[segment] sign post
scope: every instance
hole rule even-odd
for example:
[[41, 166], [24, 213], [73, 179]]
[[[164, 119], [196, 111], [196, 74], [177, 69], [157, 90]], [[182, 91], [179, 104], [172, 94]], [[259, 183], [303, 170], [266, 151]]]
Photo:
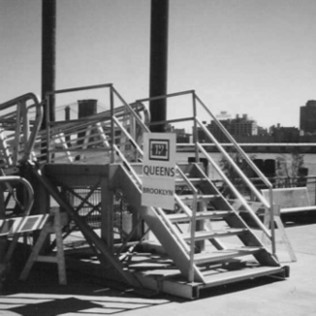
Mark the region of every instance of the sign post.
[[144, 158], [142, 170], [143, 187], [142, 200], [142, 206], [153, 206], [171, 210], [175, 209], [174, 208], [175, 178], [176, 174], [175, 161], [175, 155], [176, 151], [175, 146], [176, 141], [175, 134], [169, 133], [144, 133]]

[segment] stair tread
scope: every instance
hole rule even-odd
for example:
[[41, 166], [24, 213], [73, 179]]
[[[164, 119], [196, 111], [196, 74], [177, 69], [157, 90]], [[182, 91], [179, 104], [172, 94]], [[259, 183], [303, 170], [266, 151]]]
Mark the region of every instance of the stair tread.
[[[231, 211], [229, 210], [217, 210], [213, 211], [207, 211], [199, 212], [196, 214], [196, 218], [197, 220], [202, 219], [209, 219], [209, 218], [221, 216], [226, 215], [231, 213]], [[168, 217], [171, 221], [176, 222], [186, 221], [190, 221], [191, 217], [189, 216], [185, 213], [179, 213], [175, 214], [169, 214]]]
[[214, 286], [224, 284], [245, 280], [250, 279], [257, 277], [271, 275], [279, 273], [283, 273], [283, 267], [279, 266], [254, 266], [252, 267], [246, 267], [239, 270], [235, 270], [216, 273], [211, 274], [207, 275], [208, 272], [203, 273], [204, 283], [210, 285]]
[[260, 247], [241, 247], [243, 248], [229, 249], [219, 250], [211, 252], [207, 252], [199, 253], [194, 255], [194, 262], [197, 264], [209, 263], [214, 262], [222, 261], [242, 256], [251, 255], [263, 249]]
[[[211, 199], [219, 196], [216, 194], [198, 194], [197, 197], [197, 199]], [[192, 194], [186, 194], [182, 195], [179, 195], [177, 196], [183, 200], [192, 200], [194, 199], [194, 195]]]
[[[188, 177], [187, 179], [191, 182], [207, 181], [209, 180], [203, 177], [196, 177], [192, 178]], [[188, 183], [187, 182], [185, 179], [181, 178], [176, 178], [175, 180], [178, 185], [178, 182]]]
[[[212, 238], [229, 236], [236, 235], [244, 232], [248, 230], [245, 228], [228, 228], [230, 229], [223, 230], [203, 231], [196, 231], [195, 234], [195, 241], [198, 240], [208, 239]], [[189, 233], [187, 234], [183, 234], [183, 235], [184, 240], [188, 240], [187, 241], [191, 239], [191, 234]]]

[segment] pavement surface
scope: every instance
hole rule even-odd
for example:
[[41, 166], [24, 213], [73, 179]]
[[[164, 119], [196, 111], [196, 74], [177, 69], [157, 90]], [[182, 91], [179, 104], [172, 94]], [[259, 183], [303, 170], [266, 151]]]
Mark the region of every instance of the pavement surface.
[[104, 281], [95, 277], [75, 271], [68, 267], [67, 272], [68, 286], [62, 286], [58, 285], [57, 271], [47, 264], [40, 264], [34, 267], [31, 274], [26, 282], [8, 281], [5, 289], [0, 297], [0, 316], [9, 316], [18, 315], [31, 316], [79, 315], [83, 316], [116, 314], [133, 316], [178, 315], [232, 315], [236, 316], [253, 315], [311, 316], [316, 314], [316, 246], [316, 227], [315, 223], [304, 223], [286, 226], [286, 233], [295, 252], [297, 262], [291, 262], [287, 249], [283, 243], [278, 244], [278, 256], [283, 265], [290, 265], [290, 277], [285, 280], [278, 280], [270, 278], [262, 278], [203, 291], [199, 299], [191, 301], [165, 295], [159, 295], [147, 292], [141, 293], [128, 288], [124, 288], [121, 284]]

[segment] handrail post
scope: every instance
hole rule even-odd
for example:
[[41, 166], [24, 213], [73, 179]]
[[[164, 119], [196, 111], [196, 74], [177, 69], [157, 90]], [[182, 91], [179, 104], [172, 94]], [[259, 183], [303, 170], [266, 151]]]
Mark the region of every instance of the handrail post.
[[115, 139], [114, 124], [113, 118], [114, 114], [114, 101], [113, 88], [111, 84], [110, 91], [110, 106], [111, 124], [111, 163], [114, 163], [114, 141]]
[[[248, 204], [245, 199], [239, 192], [228, 178], [214, 161], [207, 153], [206, 151], [201, 144], [198, 144], [201, 151], [212, 165], [214, 168], [233, 192], [236, 197], [242, 202], [242, 204], [250, 214], [256, 222], [257, 224], [268, 238], [271, 239], [271, 235], [268, 230], [265, 226], [260, 220], [253, 212], [251, 208]], [[255, 217], [252, 216], [254, 215]]]
[[197, 199], [198, 191], [179, 167], [177, 167], [177, 170], [181, 177], [182, 177], [193, 192], [193, 201], [191, 213], [190, 215], [187, 213], [191, 218], [190, 240], [190, 244], [191, 244], [189, 255], [190, 259], [189, 264], [189, 271], [188, 276], [189, 282], [194, 282], [194, 262], [195, 244], [196, 222], [196, 215], [198, 204]]
[[196, 221], [197, 201], [197, 193], [195, 190], [193, 197], [192, 213], [191, 224], [191, 232], [190, 245], [191, 243], [190, 252], [190, 257], [189, 276], [189, 282], [194, 282], [194, 263], [195, 243], [195, 239], [196, 225]]
[[[26, 145], [29, 137], [29, 122], [27, 117], [27, 113], [26, 100], [21, 100], [20, 104], [21, 108], [23, 124], [22, 129], [23, 133], [23, 137], [22, 141], [24, 149], [23, 147], [23, 151], [24, 150], [26, 149]], [[18, 124], [20, 125], [20, 121]], [[20, 129], [19, 129], [20, 131], [22, 130]]]
[[[49, 120], [50, 115], [48, 111], [46, 111], [45, 114], [46, 114], [45, 116], [46, 134], [46, 160], [49, 164], [51, 159], [50, 150], [50, 135], [51, 125], [50, 118]], [[50, 99], [48, 95], [48, 93], [45, 98], [46, 106], [46, 108], [49, 108], [50, 106]], [[45, 149], [45, 143], [44, 145], [44, 151]]]
[[10, 183], [18, 183], [22, 185], [23, 185], [26, 190], [27, 195], [27, 199], [23, 204], [25, 205], [24, 209], [24, 213], [23, 216], [27, 216], [29, 215], [34, 202], [34, 193], [33, 188], [30, 183], [29, 181], [22, 177], [18, 176], [11, 176], [1, 175], [0, 178], [0, 183], [4, 183], [11, 191], [11, 187]]
[[273, 195], [273, 190], [271, 186], [269, 189], [269, 196], [270, 202], [269, 200], [270, 206], [270, 211], [269, 209], [270, 215], [271, 235], [271, 244], [272, 254], [275, 255], [276, 255], [276, 249], [275, 234], [275, 230], [274, 213]]
[[195, 92], [193, 89], [192, 94], [193, 114], [194, 121], [193, 122], [193, 139], [195, 150], [195, 162], [198, 163], [199, 161], [199, 151], [197, 145], [198, 140], [197, 123], [196, 119], [197, 117], [196, 100]]

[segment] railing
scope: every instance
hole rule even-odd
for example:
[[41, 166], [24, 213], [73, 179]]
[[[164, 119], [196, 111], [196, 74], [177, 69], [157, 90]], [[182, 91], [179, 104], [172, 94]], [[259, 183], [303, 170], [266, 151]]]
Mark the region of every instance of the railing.
[[[195, 149], [195, 161], [199, 161], [200, 156], [205, 157], [210, 163], [233, 193], [242, 203], [251, 216], [257, 223], [264, 233], [271, 241], [272, 249], [272, 253], [275, 254], [275, 244], [273, 212], [273, 196], [272, 190], [273, 186], [228, 132], [225, 128], [212, 113], [204, 103], [196, 95], [194, 90], [187, 91], [150, 98], [135, 101], [143, 105], [146, 102], [150, 103], [150, 102], [161, 99], [168, 99], [168, 102], [175, 97], [189, 97], [192, 109], [191, 113], [180, 118], [168, 118], [164, 121], [155, 122], [150, 125], [163, 125], [167, 127], [171, 124], [174, 124], [191, 122], [193, 130], [193, 145]], [[234, 170], [249, 189], [252, 195], [256, 197], [269, 211], [271, 215], [271, 233], [262, 223], [253, 211], [246, 199], [238, 190], [226, 175], [224, 171], [215, 163], [205, 149], [203, 143], [199, 143], [198, 139], [201, 132], [213, 143], [224, 156], [228, 163]], [[204, 120], [212, 119], [219, 129], [233, 146], [236, 153], [241, 156], [255, 175], [264, 183], [265, 187], [269, 189], [270, 196], [269, 201], [265, 199], [255, 186], [244, 173], [231, 156], [217, 140], [212, 133], [208, 130], [206, 126], [198, 117], [203, 117]], [[183, 110], [183, 105], [180, 112], [174, 111], [180, 115]], [[197, 212], [193, 209], [193, 213]], [[195, 226], [194, 222], [191, 224]]]
[[[192, 221], [190, 234], [191, 234], [190, 238], [190, 242], [191, 246], [189, 256], [190, 256], [189, 277], [189, 282], [193, 282], [194, 280], [194, 269], [193, 271], [194, 259], [195, 247], [193, 246], [195, 243], [196, 223], [196, 211], [192, 211], [194, 212], [191, 212], [192, 216]], [[192, 208], [194, 210], [196, 210], [198, 205], [197, 200], [198, 191], [193, 185], [190, 181], [185, 175], [180, 168], [177, 168], [177, 172], [180, 174], [181, 178], [185, 180], [186, 183], [190, 189], [193, 195], [193, 199]]]
[[[123, 166], [126, 170], [132, 182], [134, 182], [140, 193], [142, 190], [142, 181], [141, 179], [134, 169], [132, 164], [124, 157], [124, 155], [116, 145], [115, 147], [116, 152], [122, 160]], [[179, 236], [179, 233], [172, 229], [174, 236], [178, 242], [184, 250], [188, 254], [190, 262], [189, 273], [189, 281], [193, 283], [194, 277], [194, 272], [193, 268], [194, 262], [194, 247], [189, 248], [185, 241]], [[161, 218], [166, 225], [167, 225], [171, 230], [173, 226], [168, 218], [162, 208], [156, 207], [151, 207]], [[174, 197], [176, 202], [185, 212], [189, 216], [195, 216], [189, 208], [183, 203], [179, 197], [175, 193]], [[190, 182], [179, 168], [176, 169], [180, 177], [182, 177], [184, 181]], [[193, 232], [194, 227], [191, 225], [191, 244], [194, 244], [194, 237], [195, 231]], [[194, 204], [197, 205], [197, 192], [195, 188], [191, 188], [195, 191], [194, 194]], [[142, 150], [139, 154], [143, 155]], [[123, 246], [120, 248], [124, 248], [124, 244]]]
[[[132, 164], [126, 158], [126, 156], [120, 149], [117, 145], [114, 145], [115, 152], [120, 158], [124, 166], [127, 170], [132, 180], [141, 191], [142, 189], [142, 180], [134, 169]], [[190, 282], [193, 282], [194, 278], [194, 271], [193, 267], [194, 263], [194, 247], [188, 248], [188, 246], [178, 234], [174, 232], [175, 237], [183, 248], [188, 254], [190, 263], [189, 269], [189, 273], [188, 277]], [[179, 206], [188, 216], [192, 217], [191, 234], [191, 245], [194, 245], [195, 239], [195, 230], [196, 216], [196, 212], [192, 212], [190, 208], [182, 202], [180, 198], [175, 194], [174, 195], [175, 201]], [[114, 115], [113, 119], [114, 123], [120, 128], [123, 133], [129, 140], [132, 145], [135, 149], [137, 153], [139, 160], [142, 161], [143, 157], [143, 151], [132, 136], [128, 132], [118, 121]], [[178, 176], [184, 180], [188, 185], [192, 191], [193, 197], [193, 209], [195, 210], [197, 207], [197, 197], [198, 191], [191, 183], [187, 178], [180, 168], [176, 168]], [[167, 217], [164, 212], [161, 208], [155, 208], [156, 211], [168, 227], [172, 229], [173, 225]], [[141, 121], [139, 123], [142, 128], [143, 132], [149, 132], [148, 127]], [[133, 111], [130, 112], [138, 120], [138, 115]]]
[[1, 155], [0, 167], [6, 169], [6, 173], [14, 172], [15, 168], [19, 167], [19, 165], [32, 157], [36, 136], [40, 128], [42, 122], [43, 114], [41, 105], [35, 95], [31, 93], [28, 93], [1, 104], [0, 105], [0, 157]]
[[[230, 164], [239, 175], [242, 180], [248, 187], [253, 195], [255, 195], [262, 204], [269, 210], [270, 216], [270, 220], [271, 234], [261, 222], [252, 210], [252, 209], [244, 199], [241, 200], [243, 205], [248, 211], [251, 216], [257, 223], [262, 230], [271, 241], [272, 249], [272, 253], [276, 254], [275, 243], [274, 220], [273, 197], [273, 186], [271, 183], [249, 157], [216, 117], [212, 113], [204, 103], [194, 94], [195, 99], [210, 116], [213, 120], [213, 121], [224, 135], [233, 146], [236, 151], [246, 163], [250, 168], [255, 175], [262, 181], [269, 191], [269, 201], [266, 201], [262, 194], [261, 194], [244, 173], [229, 155], [225, 149], [207, 129], [203, 123], [196, 117], [195, 120], [203, 130], [209, 139], [214, 142], [216, 146], [222, 153]], [[231, 187], [231, 183], [226, 181], [227, 185]]]
[[[0, 176], [0, 184], [4, 187], [0, 194], [2, 194], [7, 191], [9, 196], [6, 197], [6, 202], [4, 205], [5, 209], [8, 205], [9, 199], [10, 196], [14, 200], [22, 214], [18, 214], [24, 216], [29, 216], [34, 200], [34, 194], [33, 189], [31, 185], [25, 178], [17, 176]], [[16, 189], [14, 189], [14, 185], [16, 185], [19, 184], [24, 188], [25, 196], [23, 193], [23, 200], [18, 200]], [[6, 214], [6, 209], [0, 211], [0, 217], [4, 218], [9, 214]], [[10, 215], [16, 215], [11, 210]]]
[[[46, 129], [40, 132], [36, 140], [35, 152], [40, 163], [90, 163], [101, 164], [113, 162], [118, 158], [115, 152], [115, 145], [119, 147], [126, 157], [130, 155], [129, 160], [137, 160], [137, 143], [144, 130], [144, 127], [149, 118], [147, 109], [137, 104], [130, 105], [126, 103], [119, 93], [114, 88], [112, 84], [104, 84], [100, 85], [87, 86], [54, 91], [47, 94], [46, 101], [47, 106], [49, 107], [50, 96], [54, 95], [55, 99], [58, 97], [69, 97], [69, 93], [89, 93], [89, 90], [98, 90], [102, 89], [102, 103], [107, 105], [108, 109], [98, 113], [84, 117], [69, 119], [60, 119], [55, 113], [56, 121], [50, 122], [47, 111], [46, 124]], [[75, 102], [70, 106], [78, 106]], [[74, 111], [77, 109], [70, 109]]]
[[[234, 169], [237, 173], [242, 181], [246, 184], [252, 194], [262, 203], [264, 207], [270, 209], [270, 214], [271, 212], [270, 206], [273, 205], [272, 200], [272, 190], [273, 186], [265, 177], [261, 172], [247, 156], [247, 155], [240, 150], [240, 146], [236, 143], [239, 154], [242, 154], [242, 158], [246, 160], [250, 167], [258, 174], [259, 178], [266, 186], [270, 190], [270, 205], [262, 195], [244, 173], [238, 166], [230, 156], [224, 148], [216, 139], [207, 129], [197, 117], [196, 119], [197, 123], [203, 130], [207, 136], [213, 141], [216, 146], [224, 156], [229, 163]], [[203, 147], [202, 143], [196, 143], [199, 150], [208, 160], [216, 170], [226, 184], [246, 209], [254, 220], [262, 230], [265, 234], [265, 235], [271, 239], [270, 233], [260, 220], [255, 214], [243, 195], [239, 193], [238, 189], [236, 187], [225, 174], [218, 166]]]

